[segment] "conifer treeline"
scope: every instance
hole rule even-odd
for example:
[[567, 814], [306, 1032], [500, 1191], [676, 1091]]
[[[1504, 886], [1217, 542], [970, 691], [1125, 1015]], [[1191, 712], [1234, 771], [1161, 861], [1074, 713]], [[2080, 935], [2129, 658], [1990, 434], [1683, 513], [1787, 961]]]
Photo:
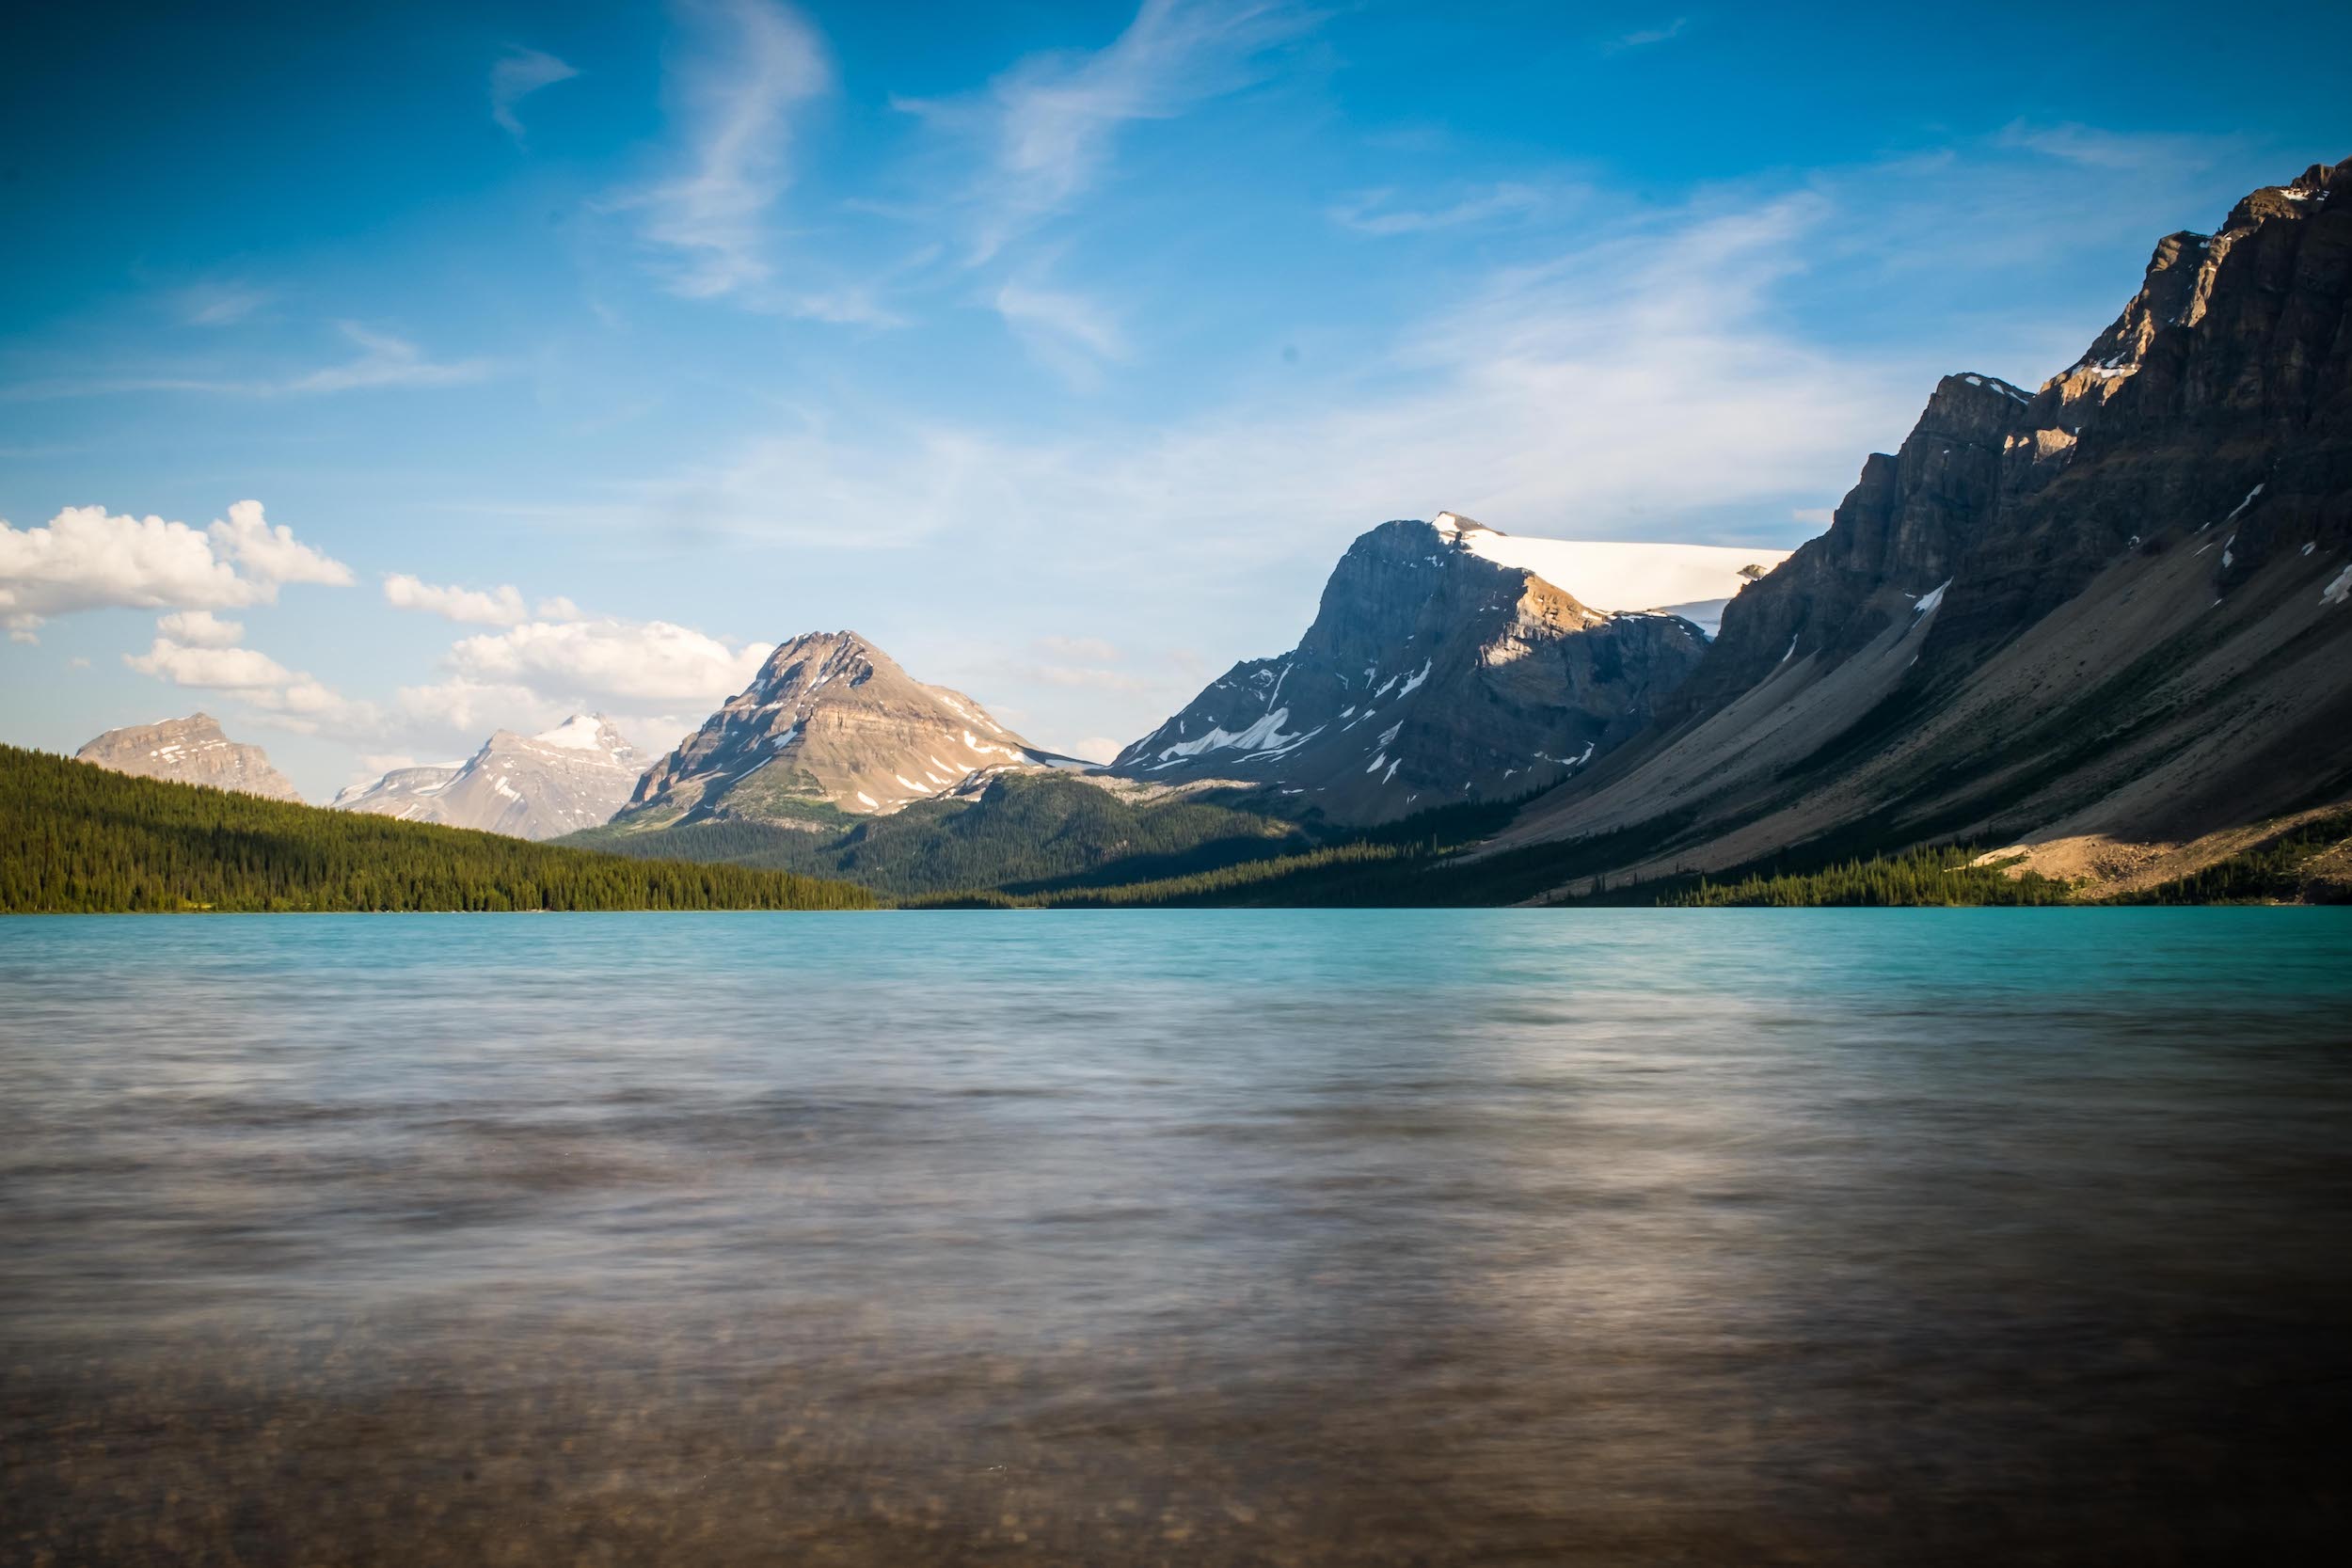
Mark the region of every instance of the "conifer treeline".
[[0, 912], [244, 911], [755, 910], [868, 909], [875, 895], [850, 884], [737, 866], [627, 859], [490, 834], [278, 801], [206, 787], [131, 777], [42, 752], [0, 745]]
[[1977, 852], [1965, 847], [1943, 846], [1917, 848], [1898, 854], [1851, 860], [1812, 872], [1753, 876], [1719, 884], [1701, 878], [1694, 886], [1661, 898], [1660, 903], [1681, 907], [1845, 907], [2026, 906], [2062, 904], [2074, 901], [2069, 884], [2029, 871], [2014, 876], [1995, 865], [1979, 866], [1971, 863]]

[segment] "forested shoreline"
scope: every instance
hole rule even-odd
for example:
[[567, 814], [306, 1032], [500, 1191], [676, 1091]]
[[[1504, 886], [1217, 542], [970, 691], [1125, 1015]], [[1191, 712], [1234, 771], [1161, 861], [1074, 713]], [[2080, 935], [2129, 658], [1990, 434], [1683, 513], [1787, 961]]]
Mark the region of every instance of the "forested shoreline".
[[729, 865], [640, 860], [126, 775], [47, 753], [0, 745], [0, 912], [526, 911], [858, 909], [879, 907], [874, 894], [850, 883]]

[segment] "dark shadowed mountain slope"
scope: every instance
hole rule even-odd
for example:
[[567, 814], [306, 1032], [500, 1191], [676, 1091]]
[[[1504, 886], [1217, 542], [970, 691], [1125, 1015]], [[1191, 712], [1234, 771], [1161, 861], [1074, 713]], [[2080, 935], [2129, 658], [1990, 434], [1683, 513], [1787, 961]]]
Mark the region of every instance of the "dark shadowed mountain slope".
[[1595, 869], [1637, 876], [1741, 865], [1801, 846], [1887, 848], [1946, 837], [2033, 845], [2040, 863], [2075, 872], [2352, 793], [2352, 163], [2249, 196], [2215, 235], [2173, 234], [2157, 245], [2141, 290], [2082, 359], [2030, 395], [1979, 374], [1946, 378], [1899, 454], [1870, 456], [1830, 529], [1728, 607], [1718, 640], [1647, 735], [1529, 809], [1493, 849], [1559, 845], [1564, 885]]

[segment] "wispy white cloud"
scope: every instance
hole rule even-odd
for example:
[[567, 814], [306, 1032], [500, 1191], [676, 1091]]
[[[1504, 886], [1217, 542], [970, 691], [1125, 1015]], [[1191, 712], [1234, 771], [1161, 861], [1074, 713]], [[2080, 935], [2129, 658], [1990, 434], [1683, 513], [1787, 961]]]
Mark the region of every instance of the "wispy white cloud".
[[[1836, 216], [1826, 198], [1803, 194], [1740, 208], [1711, 203], [1582, 240], [1541, 264], [1502, 270], [1399, 333], [1377, 362], [1343, 366], [1329, 388], [1237, 403], [1143, 433], [1036, 440], [916, 421], [763, 439], [733, 461], [673, 483], [739, 534], [809, 543], [857, 544], [873, 518], [882, 541], [904, 544], [985, 524], [999, 537], [1087, 525], [1097, 560], [1132, 544], [1168, 567], [1167, 540], [1185, 539], [1184, 556], [1212, 556], [1222, 542], [1242, 546], [1224, 562], [1237, 571], [1311, 527], [1355, 529], [1413, 504], [1502, 507], [1527, 528], [1625, 529], [1630, 513], [1661, 514], [1777, 494], [1858, 462], [1855, 430], [1874, 422], [1891, 391], [1887, 368], [1807, 345], [1771, 309], [1774, 286], [1806, 265], [1805, 244]], [[763, 513], [755, 499], [787, 493], [800, 504]]]
[[2001, 147], [2036, 152], [2051, 158], [2101, 169], [2134, 171], [2160, 168], [2176, 171], [2212, 167], [2237, 139], [2206, 135], [2163, 133], [2118, 133], [2072, 121], [2040, 126], [2020, 119], [2004, 127], [1996, 142]]
[[994, 309], [1032, 356], [1070, 384], [1084, 388], [1099, 384], [1102, 363], [1126, 358], [1127, 347], [1122, 329], [1107, 309], [1099, 303], [1074, 292], [1009, 281], [999, 288], [993, 300]]
[[671, 72], [668, 88], [685, 130], [672, 174], [658, 182], [616, 198], [613, 205], [638, 214], [641, 239], [658, 254], [657, 266], [670, 290], [688, 298], [719, 298], [767, 284], [774, 272], [768, 254], [770, 213], [791, 181], [792, 110], [830, 88], [832, 74], [818, 34], [797, 11], [770, 0], [692, 0], [680, 10], [690, 37]]
[[502, 369], [495, 360], [480, 357], [451, 361], [432, 359], [414, 342], [351, 320], [334, 324], [339, 333], [360, 351], [356, 356], [317, 369], [283, 376], [249, 378], [146, 372], [23, 382], [0, 388], [0, 398], [20, 402], [135, 393], [179, 392], [262, 398], [345, 392], [357, 389], [449, 387], [485, 380]]
[[1119, 662], [1122, 657], [1121, 650], [1105, 640], [1090, 637], [1076, 637], [1050, 634], [1034, 640], [1039, 652], [1053, 657], [1084, 661], [1100, 665]]
[[441, 387], [479, 381], [494, 373], [494, 362], [480, 358], [453, 361], [431, 360], [415, 343], [350, 320], [335, 324], [342, 334], [362, 351], [358, 356], [342, 364], [326, 367], [289, 380], [276, 389], [294, 394], [342, 391], [358, 388]]
[[1509, 182], [1493, 185], [1440, 208], [1410, 208], [1394, 205], [1396, 192], [1385, 189], [1357, 194], [1328, 208], [1330, 219], [1346, 228], [1379, 237], [1437, 230], [1535, 214], [1552, 203], [1546, 192], [1528, 185]]
[[203, 531], [158, 516], [110, 515], [101, 506], [65, 508], [45, 525], [19, 531], [0, 519], [0, 613], [9, 630], [26, 641], [46, 617], [104, 608], [213, 610], [275, 601], [278, 586], [291, 583], [346, 584], [353, 580], [350, 568], [294, 538], [290, 528], [268, 525], [259, 502], [246, 499], [230, 507], [230, 517]]
[[1678, 17], [1661, 25], [1632, 31], [1608, 40], [1602, 46], [1603, 52], [1612, 54], [1654, 46], [1673, 40], [1683, 34], [1689, 24], [1688, 17]]
[[492, 64], [489, 87], [493, 120], [519, 144], [526, 133], [514, 109], [525, 97], [545, 87], [579, 76], [578, 70], [557, 56], [536, 50], [516, 45]]
[[179, 292], [175, 301], [182, 320], [191, 325], [219, 327], [242, 322], [269, 303], [275, 295], [269, 291], [233, 281], [197, 284]]
[[1099, 182], [1113, 157], [1120, 129], [1136, 121], [1171, 119], [1260, 80], [1268, 51], [1310, 29], [1319, 18], [1307, 8], [1279, 0], [1147, 0], [1116, 40], [1097, 52], [1033, 56], [999, 78], [978, 101], [896, 100], [898, 107], [977, 142], [981, 166], [960, 199], [971, 214], [970, 261], [985, 261], [1016, 238], [1068, 209]]

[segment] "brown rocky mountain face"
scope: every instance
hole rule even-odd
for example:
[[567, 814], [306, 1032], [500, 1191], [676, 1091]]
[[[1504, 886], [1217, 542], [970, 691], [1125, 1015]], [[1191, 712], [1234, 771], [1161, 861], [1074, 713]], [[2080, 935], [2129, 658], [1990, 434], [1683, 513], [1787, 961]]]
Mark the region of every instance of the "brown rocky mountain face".
[[80, 748], [75, 758], [123, 773], [180, 783], [208, 785], [281, 800], [299, 801], [302, 796], [273, 766], [261, 747], [229, 740], [215, 719], [199, 711], [188, 717], [107, 731]]
[[699, 731], [645, 772], [615, 826], [647, 829], [717, 818], [793, 825], [829, 820], [838, 814], [886, 815], [913, 802], [976, 788], [1002, 771], [1085, 766], [1033, 747], [961, 693], [916, 682], [883, 653], [851, 631], [798, 636], [777, 647], [751, 686], [714, 713]]
[[1979, 374], [1946, 378], [1899, 454], [1871, 456], [1828, 531], [1730, 605], [1715, 645], [1649, 734], [1531, 808], [1493, 848], [1587, 840], [1584, 868], [1632, 876], [1729, 868], [1793, 847], [1884, 848], [1940, 839], [2024, 844], [2051, 865], [2093, 875], [2173, 845], [2352, 795], [2352, 161], [2248, 197], [2215, 235], [2172, 234], [2157, 245], [2141, 290], [2082, 359], [2029, 395]]
[[1470, 546], [1481, 526], [1447, 515], [1444, 528], [1415, 520], [1390, 521], [1358, 538], [1328, 579], [1315, 620], [1292, 654], [1237, 664], [1160, 728], [1125, 749], [1112, 765], [1120, 775], [1165, 784], [1220, 778], [1262, 788], [1337, 821], [1379, 822], [1439, 805], [1510, 797], [1572, 774], [1644, 726], [1661, 701], [1699, 663], [1706, 642], [1694, 626], [1671, 614], [1598, 612], [1530, 571], [1487, 561]]
[[600, 715], [576, 715], [556, 728], [529, 737], [501, 729], [466, 763], [456, 768], [413, 768], [393, 770], [373, 784], [342, 791], [331, 804], [339, 808], [535, 839], [549, 838], [600, 825], [629, 801], [644, 762], [638, 749]]

